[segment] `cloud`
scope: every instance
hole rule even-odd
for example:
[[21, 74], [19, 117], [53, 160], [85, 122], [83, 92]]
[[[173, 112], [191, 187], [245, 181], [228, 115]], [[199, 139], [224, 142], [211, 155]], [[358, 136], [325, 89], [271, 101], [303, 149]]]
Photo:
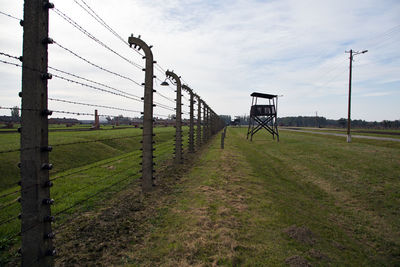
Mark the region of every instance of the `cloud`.
[[[400, 53], [397, 48], [400, 35], [398, 20], [400, 5], [397, 1], [318, 1], [304, 1], [286, 0], [274, 1], [236, 0], [216, 1], [174, 0], [168, 1], [122, 0], [117, 3], [93, 0], [88, 2], [101, 17], [126, 39], [132, 33], [139, 35], [149, 44], [154, 45], [153, 52], [155, 58], [164, 69], [172, 69], [184, 79], [217, 113], [235, 115], [248, 113], [251, 92], [256, 91], [284, 95], [279, 108], [280, 115], [307, 115], [318, 110], [320, 115], [332, 118], [344, 117], [347, 103], [348, 71], [348, 55], [345, 50], [353, 49], [358, 50], [369, 49], [368, 53], [355, 57], [353, 82], [355, 94], [362, 88], [372, 95], [379, 91], [392, 92], [399, 89], [400, 83], [398, 78]], [[144, 78], [143, 72], [116, 57], [51, 13], [51, 35], [65, 45], [98, 63], [141, 82]], [[111, 84], [138, 95], [143, 94], [141, 88], [80, 62], [56, 47], [51, 47], [50, 63], [94, 79]], [[91, 18], [75, 4], [69, 1], [54, 1], [57, 7], [69, 14], [97, 37], [125, 56], [143, 66], [144, 62], [139, 55], [126, 47]], [[77, 90], [81, 91], [94, 102], [107, 103], [141, 109], [140, 103], [130, 103], [92, 92], [88, 89], [66, 84], [61, 81], [52, 81], [52, 93], [65, 96]], [[359, 114], [360, 118], [374, 120], [395, 119], [395, 115], [387, 117], [389, 107], [385, 103], [385, 95], [379, 105], [382, 115], [365, 107]], [[161, 93], [171, 98], [175, 98], [173, 90], [155, 85]], [[162, 103], [173, 105], [165, 99], [155, 96]], [[10, 42], [1, 41], [2, 47], [10, 47]], [[163, 80], [164, 74], [156, 70], [157, 77]], [[159, 108], [158, 112], [171, 113]], [[66, 85], [69, 93], [65, 94]], [[400, 114], [399, 107], [395, 113]]]

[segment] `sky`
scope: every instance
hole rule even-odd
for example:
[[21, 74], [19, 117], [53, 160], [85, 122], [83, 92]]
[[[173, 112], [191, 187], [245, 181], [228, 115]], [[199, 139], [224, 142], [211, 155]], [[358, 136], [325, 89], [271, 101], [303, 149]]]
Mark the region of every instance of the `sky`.
[[[141, 69], [144, 65], [143, 57], [101, 25], [82, 8], [86, 4], [126, 41], [131, 34], [138, 35], [149, 45], [153, 45], [152, 52], [156, 61], [154, 87], [158, 91], [154, 96], [155, 101], [164, 105], [155, 107], [154, 113], [162, 117], [174, 113], [175, 86], [169, 81], [170, 86], [164, 87], [159, 85], [165, 78], [164, 70], [172, 70], [218, 114], [236, 116], [249, 114], [252, 92], [258, 92], [279, 95], [278, 117], [293, 116], [323, 116], [330, 119], [346, 118], [349, 80], [349, 54], [344, 51], [369, 51], [354, 57], [352, 84], [352, 118], [370, 121], [400, 120], [400, 1], [379, 0], [302, 0], [224, 0], [220, 1], [180, 0], [121, 0], [117, 1], [93, 0], [53, 0], [56, 8], [50, 11], [50, 26], [49, 35], [57, 44], [49, 45], [49, 66], [88, 79], [84, 80], [49, 69], [52, 74], [103, 89], [117, 89], [134, 98], [143, 96], [144, 73]], [[49, 106], [51, 110], [76, 113], [92, 113], [96, 107], [102, 115], [138, 117], [144, 106], [141, 102], [70, 82], [54, 76], [49, 82]], [[16, 56], [22, 55], [22, 42], [23, 30], [16, 18], [23, 18], [23, 0], [0, 0], [0, 11], [15, 17], [11, 18], [0, 13], [0, 52]], [[0, 62], [0, 107], [20, 106], [18, 93], [21, 89], [21, 68]], [[55, 112], [51, 117], [75, 117], [86, 120], [90, 116]], [[65, 20], [65, 15], [93, 36], [91, 39]], [[60, 47], [65, 47], [89, 61], [109, 71], [104, 71], [89, 64]], [[184, 117], [188, 118], [188, 94], [184, 93]], [[17, 63], [15, 59], [0, 55], [0, 60]], [[0, 115], [10, 115], [10, 110], [0, 109]], [[108, 49], [93, 40], [100, 40]], [[66, 103], [58, 100], [82, 103]], [[95, 107], [90, 105], [108, 106]]]

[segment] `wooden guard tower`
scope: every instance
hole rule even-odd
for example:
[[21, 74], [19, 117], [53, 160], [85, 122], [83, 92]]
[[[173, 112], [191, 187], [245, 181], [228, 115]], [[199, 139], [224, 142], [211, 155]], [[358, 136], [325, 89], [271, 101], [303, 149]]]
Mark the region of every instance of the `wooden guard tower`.
[[[277, 140], [279, 143], [279, 137], [277, 125], [277, 112], [278, 96], [276, 95], [265, 94], [261, 93], [254, 92], [251, 94], [252, 102], [250, 112], [250, 117], [248, 130], [247, 135], [247, 140], [250, 134], [250, 140], [252, 141], [253, 135], [263, 128], [272, 134], [274, 140], [277, 136]], [[257, 105], [258, 98], [268, 99], [268, 105]]]

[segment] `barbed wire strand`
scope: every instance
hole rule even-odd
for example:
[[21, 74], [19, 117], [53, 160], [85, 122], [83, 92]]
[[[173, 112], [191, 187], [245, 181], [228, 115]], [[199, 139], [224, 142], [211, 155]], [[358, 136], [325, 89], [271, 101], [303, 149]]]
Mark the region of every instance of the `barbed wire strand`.
[[66, 100], [54, 98], [48, 97], [48, 100], [60, 102], [73, 104], [80, 105], [88, 106], [93, 107], [98, 107], [110, 109], [122, 111], [133, 112], [137, 113], [141, 113], [141, 111], [126, 109], [109, 106], [95, 104], [85, 103], [73, 101]]
[[127, 171], [127, 169], [123, 169], [119, 171], [114, 173], [111, 175], [103, 177], [99, 176], [92, 176], [89, 178], [101, 178], [94, 181], [96, 182], [90, 183], [89, 183], [85, 186], [75, 190], [72, 191], [74, 192], [67, 193], [55, 199], [55, 203], [56, 202], [62, 201], [61, 200], [81, 191], [90, 187], [96, 184], [100, 184], [100, 182], [102, 182], [112, 177]]
[[21, 19], [16, 17], [5, 12], [1, 11], [0, 10], [0, 14], [4, 15], [11, 18], [21, 21], [23, 20]]
[[[100, 24], [108, 30], [115, 36], [120, 40], [126, 45], [130, 48], [131, 48], [127, 41], [126, 41], [101, 18], [85, 1], [81, 0], [86, 7], [90, 10], [90, 12], [85, 8], [74, 0], [78, 5], [93, 17], [94, 16], [98, 18], [98, 20], [95, 18]], [[135, 49], [131, 49], [134, 51], [142, 57], [145, 55], [139, 51]]]
[[168, 97], [162, 94], [157, 91], [156, 94], [173, 103], [177, 103], [176, 102], [175, 100]]
[[[78, 112], [59, 110], [49, 110], [53, 113], [70, 114], [80, 116], [93, 116], [93, 113]], [[43, 112], [43, 110], [39, 109], [32, 109], [13, 107], [14, 108], [8, 107], [0, 107], [0, 109], [8, 109], [12, 110], [13, 109], [17, 109], [20, 111], [28, 111]], [[117, 115], [101, 114], [98, 115], [101, 117], [118, 117]], [[123, 118], [133, 120], [137, 118], [131, 117], [123, 117]], [[15, 151], [10, 151], [13, 152]]]
[[141, 97], [116, 88], [103, 83], [98, 82], [72, 73], [53, 67], [49, 66], [48, 68], [64, 74], [69, 75], [73, 77], [81, 79], [86, 81], [89, 82], [111, 89], [124, 94], [141, 99]]
[[[66, 219], [61, 223], [57, 225], [55, 225], [55, 229], [57, 229], [53, 232], [56, 234], [59, 234], [61, 231], [62, 227], [71, 222], [74, 218], [75, 217], [71, 216], [70, 217]], [[127, 186], [135, 182], [136, 180], [136, 179], [132, 181], [125, 185], [126, 186]], [[80, 204], [76, 205], [77, 206], [83, 203], [78, 203]], [[139, 174], [137, 173], [133, 175]], [[122, 180], [119, 182], [123, 182]], [[113, 187], [112, 185], [110, 188]], [[86, 202], [88, 200], [87, 198]], [[132, 177], [127, 177], [130, 178]], [[116, 184], [118, 184], [117, 182]]]
[[[123, 97], [129, 99], [141, 102], [144, 102], [138, 96], [134, 96], [138, 98], [140, 99], [138, 99], [124, 95], [124, 94], [128, 94], [127, 93], [117, 89], [113, 89], [113, 90], [121, 92], [123, 92], [123, 94], [117, 93], [101, 88], [91, 85], [73, 80], [56, 74], [53, 74], [52, 76], [63, 80], [93, 89], [100, 91], [109, 93], [115, 95]], [[0, 62], [6, 64], [24, 68], [34, 71], [39, 72], [37, 73], [42, 73], [41, 71], [30, 68], [17, 63], [7, 62], [9, 61], [0, 60]]]
[[[129, 176], [123, 179], [119, 180], [115, 183], [111, 184], [111, 185], [104, 188], [100, 190], [86, 198], [81, 200], [66, 208], [54, 214], [53, 216], [57, 216], [64, 213], [69, 210], [79, 205], [92, 198], [109, 189], [120, 183], [129, 179], [133, 179], [132, 178], [129, 174]], [[135, 175], [138, 174], [137, 172]]]
[[99, 65], [94, 63], [83, 57], [79, 55], [70, 49], [64, 46], [53, 40], [54, 44], [71, 54], [89, 64], [99, 69], [108, 73], [127, 80], [130, 81], [139, 86], [142, 87], [142, 85], [136, 81], [128, 77], [123, 75], [107, 69]]
[[8, 223], [18, 219], [19, 217], [20, 216], [15, 216], [17, 217], [14, 217], [4, 220], [0, 222], [0, 226], [1, 226]]
[[0, 206], [0, 210], [2, 210], [13, 205], [18, 203], [18, 198], [15, 199], [6, 204], [2, 206]]
[[[21, 192], [21, 190], [17, 190], [15, 191], [11, 191], [13, 192], [6, 193], [2, 195], [0, 195], [0, 198], [2, 198], [12, 195], [16, 194], [20, 192]], [[13, 185], [18, 185], [16, 183]]]
[[7, 53], [1, 52], [0, 51], [0, 55], [1, 55], [11, 58], [15, 59], [20, 60], [20, 57], [14, 56]]
[[86, 6], [86, 8], [81, 4], [77, 1], [75, 0], [73, 1], [78, 5], [85, 11], [93, 18], [109, 31], [116, 37], [124, 43], [124, 44], [129, 45], [119, 34], [115, 31], [98, 15], [86, 2], [82, 0], [81, 2]]
[[[87, 168], [77, 170], [77, 171], [67, 173], [63, 175], [57, 176], [50, 179], [48, 180], [52, 182], [57, 180], [63, 178], [79, 173], [90, 170], [90, 169], [97, 168], [98, 166], [114, 162], [118, 161], [121, 159], [127, 158], [133, 155], [130, 154], [129, 152], [129, 154], [125, 156], [119, 157], [117, 159], [109, 161], [96, 164]], [[15, 194], [19, 193], [23, 190], [20, 189], [15, 191], [1, 195], [0, 198], [2, 198]], [[27, 190], [36, 186], [37, 185], [34, 185], [24, 188], [24, 190]], [[59, 146], [62, 145], [69, 145], [70, 143], [66, 144], [59, 144]], [[59, 172], [64, 172], [69, 170], [63, 170]], [[56, 146], [58, 145], [54, 145], [52, 146]], [[14, 184], [17, 185], [17, 183]]]
[[130, 64], [137, 68], [141, 70], [143, 67], [140, 65], [134, 62], [123, 56], [122, 55], [111, 48], [103, 42], [101, 41], [81, 26], [75, 21], [67, 15], [58, 9], [56, 8], [51, 9], [58, 15], [74, 27], [80, 31], [88, 37], [111, 52]]
[[99, 167], [101, 165], [107, 164], [119, 161], [119, 160], [127, 158], [132, 156], [131, 153], [127, 153], [130, 154], [125, 156], [119, 157], [116, 159], [109, 161], [96, 164], [92, 166], [86, 168], [80, 169], [76, 171], [57, 176], [50, 179], [49, 180], [49, 181], [53, 181], [52, 182], [69, 176], [72, 175], [87, 171], [92, 169], [95, 168]]
[[[70, 79], [56, 74], [52, 74], [54, 75], [52, 76], [65, 81], [76, 84], [93, 89], [95, 90], [104, 92], [119, 96], [129, 99], [134, 100], [139, 102], [143, 102], [140, 97], [136, 96], [132, 97], [130, 95], [132, 94], [126, 95], [126, 93], [122, 91], [124, 93], [118, 93], [108, 90], [95, 86]], [[115, 91], [120, 92], [122, 90], [114, 89]]]

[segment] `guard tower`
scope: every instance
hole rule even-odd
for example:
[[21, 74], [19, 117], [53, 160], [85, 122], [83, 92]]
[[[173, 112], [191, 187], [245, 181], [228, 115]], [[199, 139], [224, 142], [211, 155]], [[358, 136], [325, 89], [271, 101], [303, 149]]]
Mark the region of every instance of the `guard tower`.
[[[277, 125], [277, 112], [278, 96], [276, 95], [265, 94], [261, 93], [254, 92], [251, 94], [252, 102], [250, 112], [250, 117], [248, 130], [247, 135], [247, 140], [250, 134], [250, 140], [252, 141], [253, 135], [263, 128], [272, 134], [274, 141], [275, 139], [275, 134], [279, 143], [279, 137]], [[258, 98], [268, 99], [268, 105], [257, 105]]]

